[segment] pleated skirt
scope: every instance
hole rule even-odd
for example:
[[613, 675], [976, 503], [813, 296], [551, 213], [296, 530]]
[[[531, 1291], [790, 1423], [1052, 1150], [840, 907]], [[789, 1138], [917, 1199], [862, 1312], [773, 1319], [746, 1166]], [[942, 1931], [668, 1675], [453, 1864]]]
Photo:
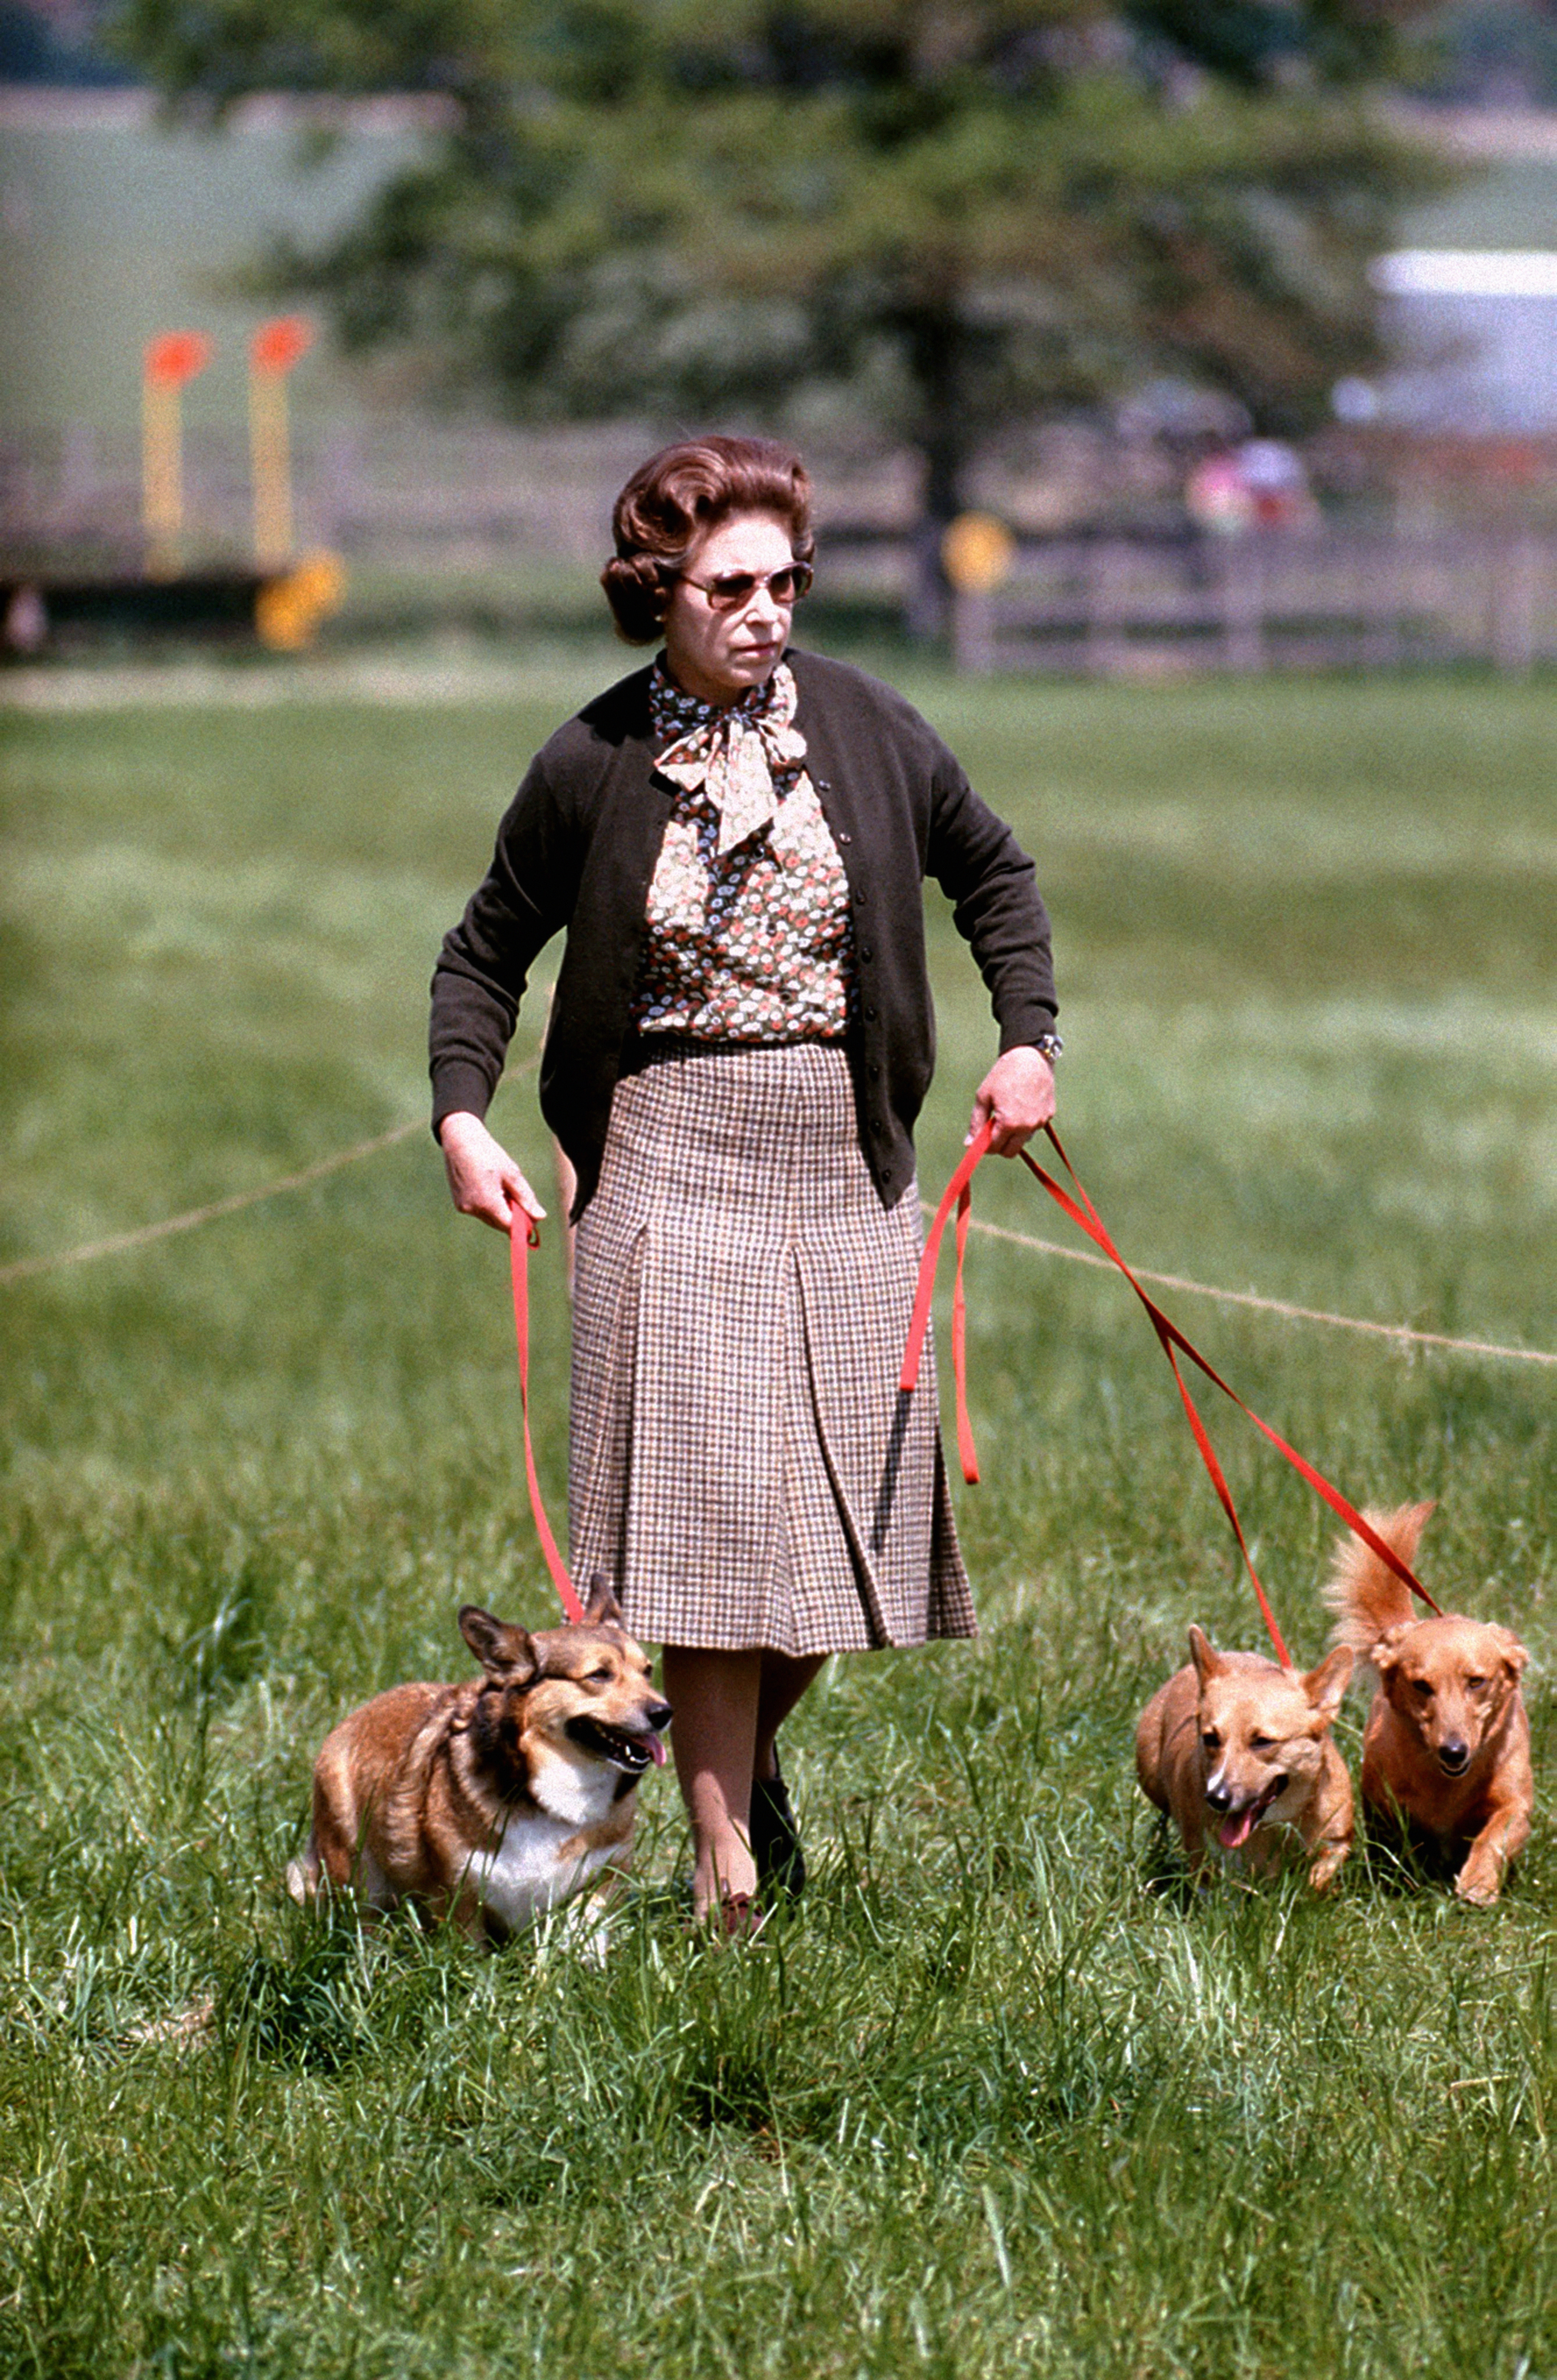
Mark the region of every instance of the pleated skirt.
[[896, 1387], [922, 1239], [916, 1194], [883, 1210], [860, 1151], [848, 1064], [836, 1044], [686, 1051], [673, 1046], [616, 1086], [600, 1184], [578, 1228], [568, 1495], [572, 1568], [582, 1585], [602, 1571], [615, 1587], [629, 1629], [642, 1640], [714, 1649], [772, 1648], [795, 1657], [974, 1635], [977, 1624], [950, 1504], [930, 1351], [912, 1397]]

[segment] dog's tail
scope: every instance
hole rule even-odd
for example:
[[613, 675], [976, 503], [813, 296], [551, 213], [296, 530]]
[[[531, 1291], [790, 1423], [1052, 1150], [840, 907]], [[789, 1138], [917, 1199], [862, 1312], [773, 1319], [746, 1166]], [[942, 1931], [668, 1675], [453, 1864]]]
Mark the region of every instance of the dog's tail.
[[[1332, 1641], [1349, 1646], [1365, 1662], [1390, 1629], [1414, 1618], [1414, 1606], [1409, 1589], [1361, 1539], [1349, 1533], [1339, 1540], [1323, 1598], [1337, 1617]], [[1364, 1516], [1402, 1561], [1411, 1564], [1424, 1524], [1434, 1508], [1432, 1500], [1400, 1507], [1389, 1514], [1368, 1510]]]

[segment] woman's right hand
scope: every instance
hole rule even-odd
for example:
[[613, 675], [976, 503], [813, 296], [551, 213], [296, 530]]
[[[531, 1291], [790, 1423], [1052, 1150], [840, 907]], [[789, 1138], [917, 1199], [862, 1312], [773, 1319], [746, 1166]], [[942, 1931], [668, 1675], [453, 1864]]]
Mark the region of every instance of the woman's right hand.
[[444, 1118], [439, 1132], [451, 1194], [457, 1210], [476, 1217], [507, 1234], [512, 1229], [516, 1209], [539, 1222], [546, 1213], [518, 1167], [474, 1113], [456, 1111]]

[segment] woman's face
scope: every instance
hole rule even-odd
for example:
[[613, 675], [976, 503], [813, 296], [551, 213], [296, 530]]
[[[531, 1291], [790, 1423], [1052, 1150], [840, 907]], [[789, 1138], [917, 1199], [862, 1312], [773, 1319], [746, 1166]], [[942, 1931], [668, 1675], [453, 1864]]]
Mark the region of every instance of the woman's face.
[[763, 512], [733, 516], [706, 533], [687, 552], [673, 586], [663, 625], [670, 673], [685, 691], [703, 700], [725, 706], [770, 677], [788, 642], [793, 603], [777, 603], [768, 587], [759, 584], [746, 601], [729, 610], [716, 610], [704, 588], [690, 582], [711, 582], [740, 572], [764, 577], [787, 567], [794, 559], [788, 528], [781, 519]]

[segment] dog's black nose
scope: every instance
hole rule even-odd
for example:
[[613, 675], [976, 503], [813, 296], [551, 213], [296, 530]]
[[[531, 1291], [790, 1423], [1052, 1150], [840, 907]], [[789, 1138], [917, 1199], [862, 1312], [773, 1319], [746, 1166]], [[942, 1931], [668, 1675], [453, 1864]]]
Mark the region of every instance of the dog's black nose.
[[1441, 1744], [1438, 1755], [1441, 1766], [1448, 1774], [1456, 1776], [1464, 1772], [1469, 1762], [1469, 1748], [1462, 1740], [1451, 1739]]
[[1224, 1785], [1208, 1785], [1205, 1797], [1210, 1807], [1219, 1815], [1225, 1815], [1231, 1806], [1233, 1797], [1230, 1790]]
[[651, 1706], [646, 1715], [649, 1725], [656, 1731], [663, 1731], [669, 1724], [673, 1716], [672, 1706], [667, 1703], [662, 1702]]

